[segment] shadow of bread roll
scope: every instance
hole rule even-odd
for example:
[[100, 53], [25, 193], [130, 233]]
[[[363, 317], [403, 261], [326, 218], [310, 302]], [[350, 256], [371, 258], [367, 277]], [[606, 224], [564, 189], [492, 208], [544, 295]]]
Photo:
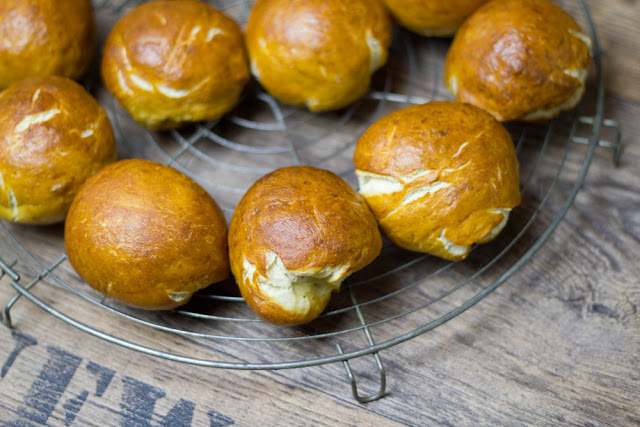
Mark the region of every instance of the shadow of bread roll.
[[538, 121], [555, 117], [563, 111], [573, 109], [582, 97], [591, 60], [591, 40], [582, 31], [572, 17], [558, 6], [546, 0], [492, 0], [477, 11], [466, 21], [457, 33], [446, 57], [445, 72], [445, 83], [451, 92], [459, 101], [471, 103], [486, 110], [500, 121], [520, 120], [525, 121]]
[[176, 1], [153, 1], [140, 5], [122, 17], [112, 29], [106, 41], [101, 67], [102, 76], [106, 87], [137, 122], [150, 129], [165, 129], [174, 128], [185, 122], [189, 122], [218, 119], [234, 106], [249, 78], [249, 70], [243, 35], [238, 25], [223, 13], [200, 1], [192, 0]]
[[71, 207], [65, 225], [65, 246], [70, 263], [78, 274], [94, 289], [127, 305], [150, 310], [170, 309], [187, 303], [196, 291], [228, 277], [227, 228], [223, 214], [211, 196], [193, 180], [173, 168], [146, 160], [131, 159], [117, 162], [104, 168], [84, 183]]
[[488, 0], [383, 0], [393, 15], [400, 25], [418, 34], [425, 36], [429, 36], [444, 37], [453, 36], [464, 20]]
[[287, 104], [306, 107], [313, 112], [339, 109], [348, 105], [364, 95], [368, 90], [372, 73], [386, 63], [391, 37], [391, 19], [385, 7], [380, 0], [258, 0], [253, 6], [247, 26], [246, 40], [253, 75], [272, 96]]
[[90, 0], [1, 0], [0, 5], [0, 89], [4, 89], [18, 80], [35, 76], [56, 75], [76, 79], [83, 75], [91, 62], [95, 48], [95, 28], [93, 12]]
[[352, 273], [361, 269], [374, 260], [381, 250], [381, 237], [375, 219], [363, 199], [342, 179], [329, 171], [305, 166], [279, 169], [261, 178], [248, 190], [236, 209], [229, 230], [229, 244], [231, 268], [244, 298], [256, 313], [269, 322], [282, 325], [306, 324], [316, 318], [327, 306], [332, 291], [338, 291], [342, 281]]
[[473, 244], [487, 242], [495, 237], [505, 225], [512, 209], [520, 203], [518, 163], [511, 137], [504, 127], [485, 111], [468, 104], [446, 101], [411, 106], [392, 113], [375, 122], [362, 136], [357, 143], [354, 158], [361, 193], [371, 208], [383, 232], [389, 239], [402, 248], [427, 253], [451, 260], [460, 260], [466, 258]]
[[78, 84], [66, 78], [53, 76], [27, 78], [16, 83], [0, 93], [0, 217], [20, 223], [47, 224], [63, 221], [72, 201], [83, 182], [102, 167], [116, 160], [117, 152], [113, 133], [109, 119], [97, 101]]

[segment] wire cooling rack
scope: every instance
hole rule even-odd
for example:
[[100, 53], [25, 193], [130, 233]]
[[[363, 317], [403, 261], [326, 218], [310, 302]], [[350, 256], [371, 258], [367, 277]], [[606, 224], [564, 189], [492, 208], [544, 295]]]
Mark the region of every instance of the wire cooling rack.
[[[261, 321], [247, 308], [232, 279], [199, 292], [186, 307], [170, 312], [144, 312], [125, 307], [96, 293], [76, 275], [65, 256], [62, 226], [28, 227], [0, 221], [0, 277], [17, 292], [1, 313], [3, 324], [12, 328], [11, 308], [22, 297], [80, 330], [132, 350], [180, 362], [211, 367], [235, 369], [273, 369], [298, 368], [334, 362], [343, 362], [356, 399], [362, 403], [382, 397], [385, 391], [385, 372], [379, 352], [429, 331], [468, 309], [511, 277], [537, 251], [561, 221], [577, 195], [597, 146], [611, 147], [615, 164], [620, 154], [620, 131], [617, 123], [603, 118], [604, 92], [600, 48], [586, 3], [582, 0], [565, 0], [561, 5], [575, 16], [593, 40], [594, 64], [586, 97], [577, 109], [545, 124], [534, 125], [510, 124], [508, 128], [513, 137], [521, 168], [522, 205], [513, 210], [508, 226], [494, 242], [475, 247], [467, 260], [455, 263], [405, 251], [386, 242], [377, 262], [349, 278], [318, 320], [301, 327], [277, 327]], [[375, 75], [370, 93], [352, 106], [336, 113], [314, 114], [279, 104], [256, 84], [250, 84], [235, 110], [217, 122], [195, 124], [170, 132], [149, 132], [136, 125], [100, 85], [96, 65], [87, 84], [109, 113], [116, 132], [120, 157], [143, 157], [171, 165], [197, 180], [218, 201], [228, 220], [245, 190], [260, 176], [282, 166], [305, 164], [330, 169], [356, 187], [352, 156], [356, 140], [372, 122], [392, 111], [409, 105], [440, 99], [451, 99], [441, 82], [444, 59], [450, 40], [422, 38], [396, 28], [388, 64]], [[373, 353], [380, 376], [380, 391], [369, 396], [360, 395], [348, 360]], [[103, 40], [117, 18], [141, 1], [104, 0], [94, 1], [99, 27], [99, 40]], [[243, 0], [209, 2], [245, 25], [252, 2]], [[600, 134], [603, 128], [613, 128], [613, 141], [601, 141]]]

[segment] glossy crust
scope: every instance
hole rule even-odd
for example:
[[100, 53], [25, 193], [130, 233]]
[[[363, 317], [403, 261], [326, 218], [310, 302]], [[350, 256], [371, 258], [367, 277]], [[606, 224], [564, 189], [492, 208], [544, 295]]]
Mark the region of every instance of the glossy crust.
[[151, 310], [170, 309], [186, 303], [194, 292], [227, 277], [229, 273], [225, 220], [218, 206], [205, 190], [192, 180], [175, 169], [147, 160], [132, 159], [117, 162], [103, 169], [87, 181], [72, 204], [65, 225], [65, 245], [69, 261], [80, 276], [96, 290], [125, 304]]
[[107, 88], [131, 115], [137, 121], [150, 129], [165, 129], [175, 127], [185, 122], [217, 119], [231, 109], [237, 101], [243, 88], [249, 79], [249, 71], [242, 33], [238, 25], [223, 13], [200, 1], [183, 0], [179, 1], [152, 1], [139, 6], [121, 18], [113, 28], [107, 39], [101, 66], [102, 77]]
[[504, 225], [508, 212], [520, 203], [518, 176], [518, 163], [510, 136], [503, 126], [487, 113], [473, 106], [456, 102], [433, 102], [426, 104], [408, 107], [385, 116], [370, 127], [358, 141], [354, 157], [356, 172], [360, 181], [360, 193], [364, 195], [385, 235], [396, 244], [406, 249], [428, 253], [451, 260], [465, 259], [473, 243], [491, 240]]
[[253, 74], [269, 93], [285, 103], [300, 106], [306, 106], [312, 111], [334, 110], [344, 107], [361, 97], [368, 89], [372, 73], [386, 62], [391, 36], [391, 19], [385, 7], [380, 0], [258, 0], [253, 7], [248, 23], [246, 38]]
[[[361, 269], [375, 259], [381, 249], [381, 238], [375, 219], [362, 198], [338, 176], [328, 171], [311, 167], [300, 166], [279, 169], [258, 180], [247, 192], [236, 209], [229, 229], [229, 243], [231, 267], [244, 298], [254, 311], [269, 322], [284, 325], [301, 324], [309, 322], [319, 315], [329, 302], [330, 291], [339, 289], [341, 281], [350, 274]], [[268, 253], [273, 253], [279, 257], [289, 274], [304, 277], [326, 273], [323, 277], [332, 276], [323, 284], [328, 287], [327, 292], [312, 293], [309, 297], [311, 305], [300, 312], [288, 310], [264, 293], [259, 285], [259, 279], [269, 281], [270, 261]]]
[[46, 224], [62, 221], [75, 195], [83, 182], [102, 167], [116, 160], [117, 152], [111, 125], [103, 109], [79, 84], [62, 77], [48, 76], [25, 79], [14, 84], [0, 94], [0, 216], [9, 220], [24, 223]]
[[0, 5], [0, 90], [23, 78], [35, 76], [57, 75], [76, 79], [86, 71], [91, 61], [95, 46], [95, 32], [93, 11], [89, 0], [1, 0]]
[[547, 0], [493, 0], [482, 7], [467, 20], [457, 33], [446, 58], [445, 83], [458, 100], [476, 105], [488, 111], [500, 121], [518, 120], [535, 121], [554, 117], [564, 110], [572, 109], [581, 99], [591, 58], [590, 53], [591, 42], [569, 14]]
[[408, 29], [421, 35], [428, 36], [437, 36], [442, 37], [454, 35], [456, 31], [463, 22], [463, 21], [488, 0], [383, 0], [399, 24]]

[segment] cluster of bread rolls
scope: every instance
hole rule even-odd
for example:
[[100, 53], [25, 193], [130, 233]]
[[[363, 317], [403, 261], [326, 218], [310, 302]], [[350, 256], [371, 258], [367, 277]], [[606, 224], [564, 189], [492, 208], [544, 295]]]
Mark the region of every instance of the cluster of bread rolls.
[[116, 147], [108, 117], [98, 103], [74, 80], [86, 71], [94, 50], [94, 18], [89, 0], [7, 0], [0, 4], [0, 88], [6, 88], [0, 95], [0, 216], [14, 222], [46, 224], [65, 220], [65, 246], [71, 265], [92, 288], [123, 303], [145, 309], [171, 309], [186, 303], [196, 291], [226, 278], [231, 270], [248, 305], [266, 321], [284, 326], [311, 322], [326, 308], [332, 292], [338, 291], [345, 278], [372, 262], [382, 250], [381, 233], [400, 247], [456, 261], [467, 257], [473, 244], [493, 240], [505, 226], [511, 211], [520, 203], [518, 163], [512, 140], [500, 121], [547, 119], [575, 106], [583, 94], [590, 60], [590, 40], [568, 14], [547, 0], [256, 0], [244, 34], [232, 18], [200, 0], [150, 1], [131, 10], [116, 23], [105, 42], [100, 71], [106, 87], [135, 121], [150, 129], [170, 129], [189, 122], [217, 119], [233, 108], [252, 74], [265, 90], [281, 102], [318, 111], [341, 109], [364, 95], [369, 89], [372, 73], [384, 65], [389, 55], [393, 16], [399, 24], [423, 36], [455, 36], [446, 60], [445, 82], [458, 101], [435, 102], [403, 108], [378, 120], [357, 141], [354, 157], [359, 193], [331, 171], [304, 166], [281, 168], [259, 179], [246, 193], [234, 212], [229, 229], [218, 205], [204, 189], [178, 170], [142, 159], [116, 161]]
[[63, 221], [74, 197], [85, 180], [102, 167], [115, 161], [117, 155], [114, 137], [108, 117], [96, 100], [79, 85], [71, 80], [81, 77], [89, 67], [95, 48], [95, 23], [90, 0], [3, 0], [0, 4], [0, 113], [0, 217], [15, 222], [33, 224], [48, 224]]
[[[169, 309], [186, 303], [194, 292], [228, 276], [227, 224], [218, 206], [203, 188], [177, 170], [144, 160], [117, 161], [117, 150], [110, 121], [99, 103], [71, 78], [79, 78], [86, 70], [92, 58], [95, 40], [93, 11], [89, 0], [8, 0], [0, 3], [0, 88], [8, 87], [0, 93], [0, 216], [11, 221], [28, 224], [50, 224], [65, 220], [65, 244], [70, 263], [87, 283], [101, 292], [126, 304], [147, 309]], [[150, 84], [162, 98], [145, 97], [145, 91], [135, 94], [134, 106], [143, 105], [142, 122], [150, 127], [167, 127], [189, 120], [200, 120], [218, 117], [235, 103], [248, 77], [248, 68], [242, 35], [236, 23], [210, 6], [197, 1], [153, 2], [135, 9], [129, 19], [115, 28], [108, 45], [117, 44], [104, 53], [103, 70], [112, 70], [118, 81], [126, 70], [125, 81], [144, 89]], [[130, 52], [118, 43], [133, 42]], [[162, 23], [153, 26], [150, 17]]]

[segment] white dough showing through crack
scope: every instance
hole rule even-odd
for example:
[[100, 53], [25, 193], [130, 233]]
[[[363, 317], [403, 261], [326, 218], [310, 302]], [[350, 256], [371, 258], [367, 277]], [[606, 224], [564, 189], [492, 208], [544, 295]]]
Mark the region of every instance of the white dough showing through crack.
[[312, 305], [311, 300], [319, 300], [328, 301], [332, 291], [339, 289], [349, 265], [327, 266], [321, 268], [302, 271], [291, 271], [286, 268], [278, 255], [268, 249], [265, 253], [266, 265], [266, 277], [258, 272], [255, 265], [251, 264], [245, 257], [243, 261], [243, 280], [254, 283], [265, 296], [288, 312], [300, 314], [305, 314], [309, 312]]

